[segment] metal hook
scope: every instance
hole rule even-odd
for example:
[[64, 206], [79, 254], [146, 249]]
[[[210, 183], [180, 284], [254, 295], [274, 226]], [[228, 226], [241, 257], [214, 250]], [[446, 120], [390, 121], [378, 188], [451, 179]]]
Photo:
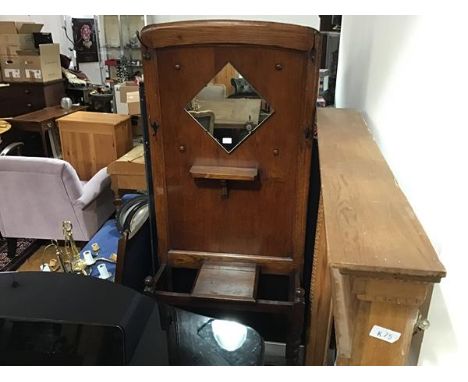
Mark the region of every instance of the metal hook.
[[147, 45], [142, 42], [140, 35], [140, 33], [137, 29], [136, 34], [136, 36], [142, 47], [143, 46], [145, 49], [145, 53], [143, 55], [144, 58], [148, 60], [152, 57], [151, 56], [149, 52], [149, 49]]

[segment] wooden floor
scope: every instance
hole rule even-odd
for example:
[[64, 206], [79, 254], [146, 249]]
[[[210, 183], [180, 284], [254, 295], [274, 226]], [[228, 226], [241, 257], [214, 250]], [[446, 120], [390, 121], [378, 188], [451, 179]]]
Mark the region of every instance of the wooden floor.
[[[51, 246], [46, 249], [47, 245], [43, 245], [35, 252], [18, 268], [17, 272], [28, 271], [40, 271], [40, 265], [44, 263], [48, 263], [52, 258], [56, 258], [55, 247]], [[62, 249], [64, 247], [59, 247]], [[80, 247], [77, 248], [80, 249]]]

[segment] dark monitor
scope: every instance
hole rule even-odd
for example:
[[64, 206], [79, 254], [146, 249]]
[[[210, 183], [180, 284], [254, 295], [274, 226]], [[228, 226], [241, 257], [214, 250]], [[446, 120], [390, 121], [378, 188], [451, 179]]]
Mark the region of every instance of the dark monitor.
[[166, 333], [161, 329], [157, 304], [151, 299], [131, 289], [106, 281], [88, 277], [59, 273], [37, 272], [27, 272], [21, 273], [9, 272], [0, 274], [0, 364], [11, 365], [168, 365]]
[[36, 49], [38, 49], [40, 44], [52, 44], [53, 42], [52, 35], [51, 33], [43, 32], [35, 32], [33, 33], [34, 45]]

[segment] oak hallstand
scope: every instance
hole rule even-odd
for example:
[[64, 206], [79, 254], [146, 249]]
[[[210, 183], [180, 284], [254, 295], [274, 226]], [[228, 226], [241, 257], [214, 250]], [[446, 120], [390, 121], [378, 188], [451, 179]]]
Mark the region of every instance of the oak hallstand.
[[[147, 106], [158, 243], [158, 255], [161, 266], [149, 288], [160, 301], [184, 307], [276, 314], [284, 320], [286, 331], [286, 359], [289, 364], [297, 364], [304, 322], [304, 296], [303, 271], [312, 145], [319, 72], [320, 33], [313, 29], [294, 25], [266, 22], [216, 20], [171, 23], [146, 26], [142, 31], [141, 38], [144, 62], [146, 101]], [[218, 107], [219, 99], [197, 100], [209, 111], [201, 113], [187, 105], [196, 97], [202, 98], [200, 91], [208, 84], [227, 89], [225, 105]], [[232, 84], [246, 80], [252, 88], [248, 96], [232, 93], [228, 78], [237, 70], [238, 74]], [[243, 120], [238, 116], [229, 117], [226, 106], [249, 115]], [[212, 111], [217, 117], [203, 125], [199, 115], [210, 116]]]

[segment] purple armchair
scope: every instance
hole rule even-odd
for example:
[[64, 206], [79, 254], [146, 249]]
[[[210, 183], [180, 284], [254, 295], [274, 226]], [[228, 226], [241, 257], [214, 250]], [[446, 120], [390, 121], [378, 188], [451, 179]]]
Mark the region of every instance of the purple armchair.
[[69, 163], [59, 159], [9, 156], [1, 156], [0, 161], [0, 231], [4, 238], [27, 238], [63, 240], [62, 223], [66, 219], [72, 222], [74, 239], [78, 241], [88, 241], [98, 230], [114, 211], [113, 196], [110, 186], [110, 179], [105, 168], [101, 169], [92, 179], [87, 182], [80, 181], [76, 172]]

